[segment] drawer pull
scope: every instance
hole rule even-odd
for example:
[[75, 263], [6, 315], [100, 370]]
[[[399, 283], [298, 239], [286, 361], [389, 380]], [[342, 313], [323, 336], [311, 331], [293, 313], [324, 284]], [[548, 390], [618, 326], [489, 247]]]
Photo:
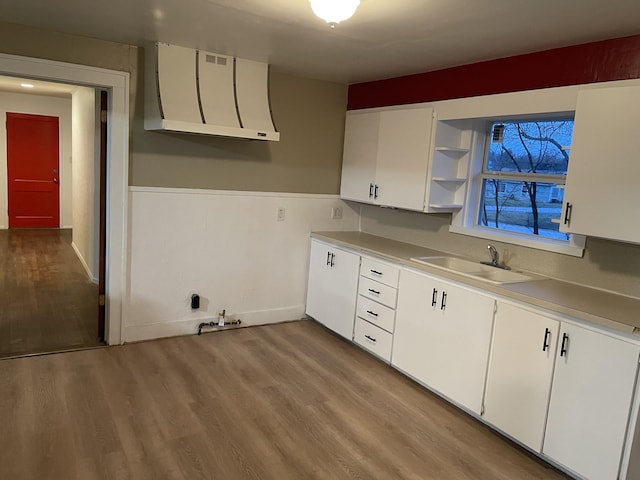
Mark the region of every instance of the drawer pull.
[[372, 269], [369, 271], [373, 274], [380, 275], [380, 276], [384, 274], [383, 273]]
[[370, 310], [368, 310], [365, 312], [373, 316], [378, 317], [378, 314]]
[[369, 188], [369, 198], [373, 197], [373, 192], [374, 184], [372, 183], [370, 183]]
[[372, 289], [368, 289], [368, 291], [374, 294], [379, 295], [380, 295], [380, 291], [377, 291]]
[[327, 254], [327, 258], [326, 265], [329, 266], [331, 261], [331, 252], [328, 251]]
[[437, 296], [438, 292], [436, 288], [433, 289], [432, 298], [432, 302], [431, 307], [436, 306], [437, 302]]
[[375, 338], [365, 334], [365, 338], [375, 343], [376, 341], [376, 339]]
[[446, 306], [447, 293], [445, 292], [442, 293], [441, 310], [443, 310], [447, 307]]

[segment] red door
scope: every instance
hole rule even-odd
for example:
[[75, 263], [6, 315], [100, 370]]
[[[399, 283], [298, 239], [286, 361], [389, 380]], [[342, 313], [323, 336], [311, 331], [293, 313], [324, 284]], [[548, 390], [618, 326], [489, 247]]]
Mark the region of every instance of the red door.
[[7, 113], [7, 155], [9, 228], [59, 227], [59, 122], [57, 117], [12, 113]]

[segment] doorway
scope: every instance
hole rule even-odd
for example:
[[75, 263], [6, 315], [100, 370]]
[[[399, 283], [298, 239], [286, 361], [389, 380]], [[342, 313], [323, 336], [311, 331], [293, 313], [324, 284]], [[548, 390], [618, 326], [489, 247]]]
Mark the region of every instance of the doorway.
[[122, 343], [123, 333], [123, 308], [126, 298], [126, 275], [128, 262], [127, 247], [128, 178], [129, 164], [129, 86], [130, 74], [125, 72], [54, 61], [4, 54], [0, 54], [0, 75], [29, 78], [106, 89], [109, 93], [107, 124], [109, 129], [107, 144], [107, 193], [109, 200], [106, 210], [106, 223], [109, 227], [106, 233], [105, 251], [105, 302], [106, 306], [105, 339], [106, 343], [112, 345]]
[[64, 98], [51, 98], [42, 82], [38, 82], [39, 95], [2, 93], [4, 103], [31, 111], [58, 109], [60, 117], [22, 113], [7, 112], [6, 147], [6, 175], [9, 212], [9, 229], [0, 230], [0, 264], [4, 273], [0, 276], [0, 357], [14, 356], [99, 346], [104, 340], [104, 301], [100, 302], [99, 287], [104, 288], [105, 261], [104, 225], [106, 158], [106, 92], [84, 87], [68, 86], [69, 94]]

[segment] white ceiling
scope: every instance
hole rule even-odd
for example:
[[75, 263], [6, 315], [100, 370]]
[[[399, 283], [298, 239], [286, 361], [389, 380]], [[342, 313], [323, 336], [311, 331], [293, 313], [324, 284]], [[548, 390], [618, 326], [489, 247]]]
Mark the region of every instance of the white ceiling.
[[28, 25], [124, 43], [143, 45], [149, 41], [159, 41], [266, 62], [301, 76], [351, 83], [380, 79], [535, 51], [640, 33], [640, 0], [363, 0], [354, 17], [332, 29], [313, 15], [307, 0], [111, 0], [103, 4], [85, 0], [4, 0], [2, 8], [2, 21]]
[[[67, 98], [70, 98], [76, 86], [30, 79], [0, 76], [0, 91], [34, 95], [42, 95]], [[26, 88], [22, 87], [23, 83], [31, 84], [34, 88]]]

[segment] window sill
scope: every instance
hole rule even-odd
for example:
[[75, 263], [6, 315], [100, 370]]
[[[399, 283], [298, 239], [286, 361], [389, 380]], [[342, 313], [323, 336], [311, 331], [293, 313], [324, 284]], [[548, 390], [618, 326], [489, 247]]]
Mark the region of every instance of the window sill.
[[511, 244], [578, 257], [583, 257], [586, 237], [581, 235], [572, 234], [570, 242], [563, 242], [550, 239], [540, 238], [533, 238], [529, 235], [523, 235], [512, 232], [497, 232], [492, 229], [488, 229], [481, 227], [463, 227], [456, 225], [452, 225], [448, 228], [450, 232], [460, 234]]

